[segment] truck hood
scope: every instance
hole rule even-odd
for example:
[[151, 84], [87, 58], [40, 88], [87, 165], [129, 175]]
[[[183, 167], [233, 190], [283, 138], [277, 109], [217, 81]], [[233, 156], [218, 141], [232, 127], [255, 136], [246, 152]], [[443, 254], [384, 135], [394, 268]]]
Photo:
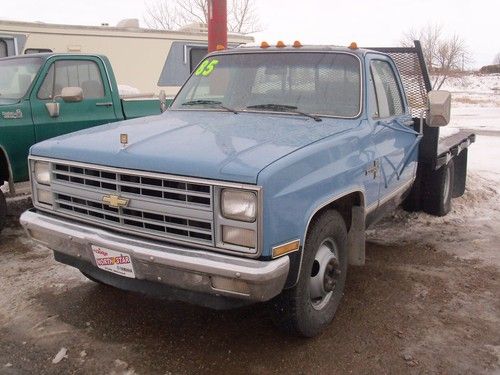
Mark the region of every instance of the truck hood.
[[[187, 176], [254, 184], [260, 171], [273, 162], [305, 146], [328, 136], [351, 129], [359, 124], [359, 120], [324, 119], [321, 123], [303, 116], [254, 113], [238, 113], [211, 111], [175, 111], [171, 110], [161, 115], [120, 122], [97, 127], [51, 139], [34, 145], [31, 150], [31, 155], [121, 168], [125, 168]], [[128, 144], [124, 147], [120, 142], [120, 134], [128, 134]]]

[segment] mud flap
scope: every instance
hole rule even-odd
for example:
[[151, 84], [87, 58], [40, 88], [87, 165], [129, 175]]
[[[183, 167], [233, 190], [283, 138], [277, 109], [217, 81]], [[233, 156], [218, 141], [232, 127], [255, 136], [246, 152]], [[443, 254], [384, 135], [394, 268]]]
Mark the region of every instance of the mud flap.
[[365, 264], [365, 245], [366, 241], [365, 236], [365, 211], [363, 207], [357, 206], [352, 206], [352, 220], [350, 229], [348, 235], [347, 241], [347, 245], [349, 261], [349, 265], [361, 266]]

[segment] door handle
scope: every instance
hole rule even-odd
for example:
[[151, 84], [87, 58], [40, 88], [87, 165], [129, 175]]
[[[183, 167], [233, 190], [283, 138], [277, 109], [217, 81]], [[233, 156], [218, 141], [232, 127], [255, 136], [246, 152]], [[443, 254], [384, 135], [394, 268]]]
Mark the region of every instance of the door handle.
[[96, 106], [100, 107], [104, 106], [102, 107], [112, 107], [113, 105], [113, 103], [111, 102], [104, 102], [100, 103], [96, 103]]
[[378, 173], [379, 167], [379, 163], [376, 159], [371, 166], [367, 169], [365, 171], [365, 176], [368, 176], [369, 174], [373, 174], [373, 179], [376, 179]]

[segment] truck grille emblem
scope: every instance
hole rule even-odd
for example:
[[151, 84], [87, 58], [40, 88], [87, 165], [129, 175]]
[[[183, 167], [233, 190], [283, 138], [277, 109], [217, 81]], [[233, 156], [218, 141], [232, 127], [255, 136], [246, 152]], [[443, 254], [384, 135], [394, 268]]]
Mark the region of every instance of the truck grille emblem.
[[128, 134], [124, 133], [120, 134], [120, 142], [123, 146], [124, 148], [128, 143]]
[[116, 195], [107, 195], [102, 198], [102, 202], [106, 205], [113, 208], [127, 207], [129, 203], [129, 199], [123, 198]]

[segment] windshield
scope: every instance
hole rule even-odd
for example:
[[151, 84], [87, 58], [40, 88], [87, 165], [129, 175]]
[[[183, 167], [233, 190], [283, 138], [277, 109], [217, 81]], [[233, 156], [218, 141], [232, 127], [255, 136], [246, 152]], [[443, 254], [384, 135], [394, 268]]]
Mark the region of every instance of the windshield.
[[16, 100], [20, 99], [25, 95], [37, 73], [40, 67], [42, 62], [40, 58], [24, 58], [20, 59], [14, 59], [0, 60], [0, 99], [12, 99]]
[[179, 93], [171, 107], [175, 110], [184, 109], [213, 109], [217, 110], [289, 112], [303, 114], [311, 114], [350, 118], [357, 117], [360, 111], [360, 96], [361, 84], [359, 59], [352, 55], [343, 53], [331, 53], [271, 52], [269, 53], [248, 53], [221, 55], [210, 57], [201, 63]]

